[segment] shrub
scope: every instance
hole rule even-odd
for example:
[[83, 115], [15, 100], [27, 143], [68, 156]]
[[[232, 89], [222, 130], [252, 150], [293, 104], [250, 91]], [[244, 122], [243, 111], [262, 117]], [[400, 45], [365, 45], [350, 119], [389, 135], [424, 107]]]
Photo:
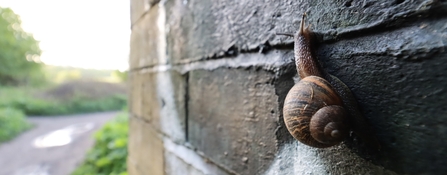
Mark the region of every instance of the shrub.
[[96, 141], [94, 146], [88, 153], [82, 165], [75, 170], [71, 175], [127, 175], [127, 168], [126, 164], [127, 152], [128, 118], [127, 113], [123, 113], [119, 114], [115, 119], [105, 124], [94, 136]]
[[24, 113], [22, 111], [12, 108], [0, 108], [0, 142], [3, 142], [8, 140], [12, 138], [31, 127], [31, 125], [26, 121]]

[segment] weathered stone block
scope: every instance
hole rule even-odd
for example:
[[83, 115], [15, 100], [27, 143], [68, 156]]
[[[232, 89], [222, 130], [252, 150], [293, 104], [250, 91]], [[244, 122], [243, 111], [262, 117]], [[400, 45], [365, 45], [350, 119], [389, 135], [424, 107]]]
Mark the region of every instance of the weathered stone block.
[[211, 162], [206, 158], [204, 158], [191, 149], [186, 147], [182, 145], [177, 144], [168, 139], [164, 139], [165, 153], [165, 167], [166, 174], [171, 175], [183, 174], [194, 175], [226, 175], [230, 174], [221, 169]]
[[332, 44], [324, 45], [317, 52], [328, 71], [338, 77], [350, 87], [356, 96], [359, 103], [381, 143], [381, 150], [373, 159], [374, 163], [399, 173], [412, 174], [441, 174], [447, 171], [446, 162], [447, 164], [447, 140], [446, 131], [447, 111], [445, 107], [447, 103], [447, 66], [447, 31], [445, 26], [447, 19], [429, 20], [417, 22], [410, 26], [379, 34], [340, 41]]
[[212, 161], [228, 169], [241, 174], [259, 174], [268, 167], [276, 152], [276, 141], [275, 130], [277, 129], [278, 111], [277, 97], [275, 93], [273, 82], [273, 73], [254, 68], [244, 69], [230, 69], [221, 68], [210, 71], [206, 70], [193, 70], [189, 74], [188, 126], [189, 142]]
[[313, 148], [296, 141], [284, 145], [276, 156], [274, 162], [265, 173], [267, 175], [296, 175], [307, 174], [324, 175], [328, 174], [369, 175], [398, 175], [395, 172], [385, 169], [381, 166], [376, 165], [356, 155], [343, 144], [337, 145], [333, 147], [323, 149]]
[[141, 78], [142, 83], [141, 81], [142, 86], [141, 93], [140, 97], [136, 97], [138, 98], [142, 98], [142, 115], [141, 117], [151, 124], [156, 130], [160, 131], [160, 110], [164, 102], [158, 98], [157, 91], [157, 72], [141, 71], [139, 71]]
[[132, 0], [130, 1], [131, 15], [131, 25], [135, 24], [144, 14], [148, 9], [149, 11], [150, 6], [148, 2], [148, 0]]
[[133, 25], [142, 18], [145, 13], [150, 10], [150, 8], [156, 5], [159, 1], [160, 0], [132, 0], [130, 1], [131, 11], [131, 25]]
[[141, 117], [142, 115], [142, 82], [141, 75], [137, 72], [131, 72], [133, 71], [129, 72], [129, 80], [130, 86], [129, 97], [129, 110], [132, 115], [139, 116]]
[[[175, 71], [171, 70], [161, 71], [157, 73], [157, 83], [151, 85], [157, 87], [157, 96], [161, 104], [160, 107], [160, 123], [161, 131], [170, 137], [173, 141], [180, 142], [185, 142], [186, 136], [186, 121], [185, 107], [186, 87], [186, 80], [184, 76]], [[150, 105], [146, 107], [152, 108]]]
[[141, 91], [140, 96], [136, 96], [132, 101], [136, 101], [136, 99], [141, 99], [142, 102], [141, 107], [142, 114], [140, 117], [150, 124], [157, 130], [162, 132], [172, 139], [178, 142], [184, 142], [186, 136], [185, 111], [186, 81], [185, 77], [176, 71], [172, 70], [159, 71], [157, 72], [144, 69], [138, 72], [141, 83]]
[[152, 127], [152, 126], [142, 120], [135, 117], [130, 117], [129, 136], [128, 147], [129, 151], [128, 158], [128, 167], [130, 174], [135, 175], [145, 175], [149, 174], [154, 175], [164, 175], [164, 156], [163, 154], [164, 150], [163, 143], [161, 137]]
[[[390, 27], [395, 27], [406, 21], [414, 21], [420, 19], [420, 14], [427, 13], [441, 13], [447, 9], [447, 2], [426, 0], [406, 1], [332, 1], [320, 0], [290, 1], [286, 3], [272, 0], [260, 2], [255, 0], [229, 1], [173, 0], [167, 2], [167, 25], [169, 29], [167, 38], [168, 46], [168, 52], [174, 63], [183, 63], [203, 59], [230, 56], [242, 51], [267, 49], [272, 46], [284, 43], [281, 36], [274, 35], [278, 32], [293, 32], [297, 31], [302, 14], [306, 12], [308, 15], [307, 19], [313, 30], [320, 34], [320, 39], [327, 40], [332, 40], [349, 35], [363, 35], [361, 31], [384, 30]], [[292, 42], [291, 38], [288, 42]]]
[[158, 61], [162, 59], [159, 55], [159, 47], [163, 47], [163, 45], [160, 45], [160, 36], [162, 36], [164, 32], [163, 30], [161, 34], [157, 23], [159, 19], [159, 5], [154, 5], [156, 6], [151, 7], [149, 11], [141, 17], [139, 21], [133, 25], [132, 30], [130, 41], [130, 48], [129, 65], [131, 70], [144, 67], [155, 65], [159, 63], [165, 63], [165, 61]]
[[202, 172], [198, 170], [194, 167], [186, 163], [178, 157], [168, 152], [166, 154], [165, 152], [166, 168], [166, 174], [169, 175], [175, 175], [179, 174], [188, 175], [206, 175]]

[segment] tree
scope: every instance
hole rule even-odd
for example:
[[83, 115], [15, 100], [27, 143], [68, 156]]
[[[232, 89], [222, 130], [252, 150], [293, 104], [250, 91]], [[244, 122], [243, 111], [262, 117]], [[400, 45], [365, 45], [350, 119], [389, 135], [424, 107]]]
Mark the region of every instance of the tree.
[[37, 80], [38, 79], [42, 80], [44, 76], [42, 70], [41, 71], [42, 64], [39, 59], [41, 52], [38, 41], [34, 39], [33, 35], [24, 31], [21, 26], [20, 17], [9, 8], [0, 8], [0, 85], [12, 85], [27, 84]]

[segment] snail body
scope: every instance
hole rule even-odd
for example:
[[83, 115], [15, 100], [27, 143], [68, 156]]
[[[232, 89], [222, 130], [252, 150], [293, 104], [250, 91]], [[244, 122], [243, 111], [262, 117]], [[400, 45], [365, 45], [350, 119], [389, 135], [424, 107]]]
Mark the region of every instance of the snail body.
[[294, 85], [289, 91], [285, 99], [283, 110], [284, 121], [288, 130], [293, 137], [299, 141], [309, 146], [320, 148], [329, 147], [338, 144], [344, 140], [349, 136], [350, 131], [353, 131], [366, 142], [372, 143], [377, 150], [379, 145], [375, 137], [371, 137], [365, 120], [359, 110], [355, 98], [347, 86], [337, 78], [323, 71], [318, 61], [315, 56], [313, 33], [309, 28], [304, 26], [304, 19], [305, 15], [303, 15], [300, 28], [295, 35], [287, 34], [282, 35], [294, 36], [295, 42], [294, 47], [295, 61], [298, 74], [301, 80]]

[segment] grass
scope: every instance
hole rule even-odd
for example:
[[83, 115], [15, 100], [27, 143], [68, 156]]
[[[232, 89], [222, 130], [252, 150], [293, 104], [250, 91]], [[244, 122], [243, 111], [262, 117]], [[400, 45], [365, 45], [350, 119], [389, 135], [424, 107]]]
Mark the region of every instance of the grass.
[[122, 84], [101, 82], [97, 81], [70, 81], [48, 88], [43, 88], [15, 87], [0, 87], [0, 107], [5, 107], [14, 108], [22, 111], [26, 115], [30, 116], [53, 115], [58, 115], [80, 113], [105, 111], [118, 110], [122, 109], [127, 103], [126, 87]]

